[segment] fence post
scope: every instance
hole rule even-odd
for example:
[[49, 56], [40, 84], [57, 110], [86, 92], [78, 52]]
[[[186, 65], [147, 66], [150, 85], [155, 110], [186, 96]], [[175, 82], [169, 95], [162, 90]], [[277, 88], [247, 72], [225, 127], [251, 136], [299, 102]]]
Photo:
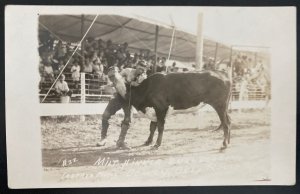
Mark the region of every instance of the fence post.
[[[80, 79], [81, 79], [80, 81], [81, 85], [80, 83], [81, 87], [81, 98], [80, 100], [83, 105], [85, 102], [86, 95], [84, 94], [86, 93], [85, 88], [85, 73], [80, 73]], [[84, 115], [80, 115], [80, 121], [85, 121], [85, 117]]]
[[217, 61], [218, 49], [219, 45], [217, 41], [216, 44], [214, 59], [214, 63], [215, 69], [217, 69], [216, 65]]

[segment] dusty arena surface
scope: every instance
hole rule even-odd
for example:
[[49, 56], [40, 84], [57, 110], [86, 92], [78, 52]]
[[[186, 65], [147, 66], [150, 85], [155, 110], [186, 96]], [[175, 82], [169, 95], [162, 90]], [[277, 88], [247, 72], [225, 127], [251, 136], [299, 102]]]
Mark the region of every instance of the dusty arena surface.
[[[57, 118], [43, 117], [41, 121], [42, 131], [42, 158], [44, 170], [44, 180], [51, 182], [80, 184], [87, 183], [95, 183], [99, 186], [115, 186], [170, 185], [200, 185], [223, 184], [266, 184], [270, 179], [270, 153], [269, 149], [270, 139], [270, 110], [249, 110], [240, 113], [235, 111], [230, 113], [232, 119], [231, 134], [231, 143], [226, 151], [220, 152], [223, 138], [223, 130], [214, 131], [219, 124], [219, 120], [215, 112], [203, 112], [200, 118], [194, 113], [173, 115], [169, 117], [166, 122], [162, 145], [158, 150], [142, 146], [149, 134], [149, 121], [145, 118], [135, 117], [129, 130], [126, 139], [128, 145], [132, 148], [128, 150], [119, 150], [114, 147], [119, 134], [122, 116], [114, 116], [111, 120], [111, 125], [108, 132], [108, 141], [105, 147], [97, 147], [96, 143], [100, 140], [101, 115], [86, 117], [86, 121], [80, 121], [78, 116]], [[198, 130], [199, 119], [201, 119], [200, 127]]]

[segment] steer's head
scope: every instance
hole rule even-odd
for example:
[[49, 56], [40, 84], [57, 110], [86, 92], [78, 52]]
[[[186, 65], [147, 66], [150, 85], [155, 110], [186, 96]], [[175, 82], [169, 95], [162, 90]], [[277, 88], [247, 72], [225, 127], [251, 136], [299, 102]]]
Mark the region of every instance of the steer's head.
[[108, 72], [108, 76], [109, 80], [113, 83], [115, 88], [116, 88], [116, 90], [124, 99], [126, 95], [126, 88], [125, 81], [121, 75], [120, 75], [118, 67], [111, 67]]

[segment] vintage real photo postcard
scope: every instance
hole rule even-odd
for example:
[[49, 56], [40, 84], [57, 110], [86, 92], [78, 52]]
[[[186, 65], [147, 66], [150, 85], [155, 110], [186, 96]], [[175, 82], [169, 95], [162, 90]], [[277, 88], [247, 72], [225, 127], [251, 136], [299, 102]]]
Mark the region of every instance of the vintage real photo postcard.
[[296, 7], [187, 7], [73, 6], [18, 6], [10, 5], [5, 8], [5, 51], [6, 117], [8, 184], [10, 188], [93, 187], [244, 185], [295, 185], [296, 145]]

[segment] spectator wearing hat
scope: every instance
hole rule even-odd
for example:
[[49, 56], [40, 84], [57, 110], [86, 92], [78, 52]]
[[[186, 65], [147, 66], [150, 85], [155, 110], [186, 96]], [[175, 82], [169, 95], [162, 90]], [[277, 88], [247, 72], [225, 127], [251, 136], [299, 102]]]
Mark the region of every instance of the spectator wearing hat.
[[147, 73], [146, 75], [147, 70], [147, 66], [145, 62], [146, 61], [141, 61], [137, 64], [136, 69], [128, 68], [123, 69], [120, 73], [125, 80], [125, 82], [131, 84], [133, 86], [138, 86], [141, 82], [147, 78]]
[[[110, 100], [102, 116], [102, 121], [101, 138], [100, 142], [97, 143], [98, 146], [103, 146], [106, 144], [106, 140], [107, 132], [109, 125], [109, 120], [113, 114], [114, 115], [118, 110], [122, 109], [123, 105], [122, 103], [124, 100], [120, 94], [116, 93], [114, 96], [114, 98]], [[137, 86], [141, 84], [143, 80], [147, 79], [147, 75], [146, 73], [147, 67], [145, 63], [145, 61], [140, 61], [137, 65], [137, 69], [127, 68], [123, 69], [120, 73], [121, 75], [124, 79], [127, 84], [131, 84], [133, 86]], [[116, 72], [117, 67], [112, 67], [109, 69], [114, 69]], [[122, 147], [126, 147], [126, 145], [117, 145]], [[103, 89], [107, 86], [102, 86]], [[111, 80], [113, 83], [114, 85], [114, 80]]]

